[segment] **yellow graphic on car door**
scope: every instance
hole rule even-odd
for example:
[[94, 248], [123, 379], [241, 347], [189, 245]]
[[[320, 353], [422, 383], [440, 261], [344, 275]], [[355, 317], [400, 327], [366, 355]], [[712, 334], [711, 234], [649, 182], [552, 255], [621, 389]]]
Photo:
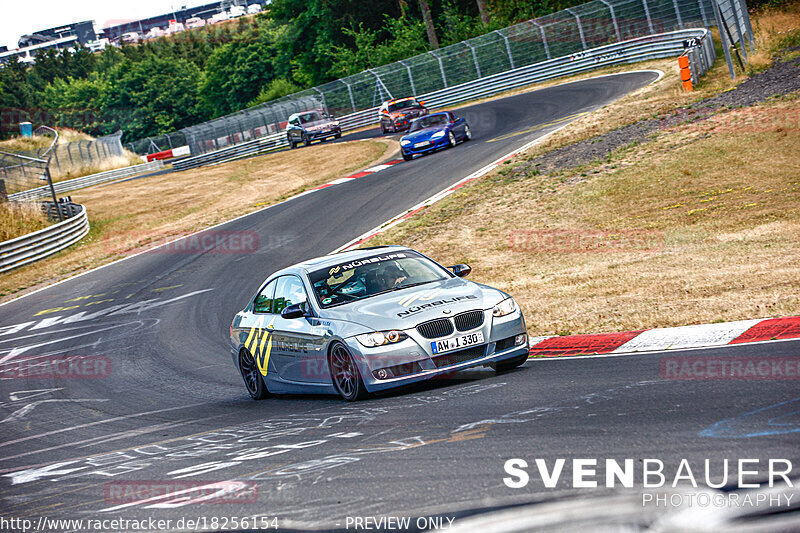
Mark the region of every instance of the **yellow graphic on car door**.
[[263, 329], [256, 327], [252, 328], [245, 345], [254, 357], [258, 368], [262, 376], [266, 376], [268, 372], [268, 363], [272, 348], [272, 330], [274, 321], [274, 317], [267, 326], [268, 329]]

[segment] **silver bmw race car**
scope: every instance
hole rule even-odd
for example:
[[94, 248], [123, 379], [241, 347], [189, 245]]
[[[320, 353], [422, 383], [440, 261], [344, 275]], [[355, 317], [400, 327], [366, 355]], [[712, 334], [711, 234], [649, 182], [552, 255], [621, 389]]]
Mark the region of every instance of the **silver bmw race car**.
[[323, 393], [338, 394], [347, 401], [359, 400], [372, 393], [476, 366], [490, 366], [501, 372], [520, 365], [529, 357], [524, 317], [513, 298], [499, 290], [462, 279], [472, 271], [468, 265], [458, 265], [446, 268], [416, 251], [401, 246], [385, 246], [334, 254], [310, 260], [278, 271], [266, 279], [244, 309], [234, 317], [231, 327], [232, 357], [252, 398], [261, 399], [272, 393]]

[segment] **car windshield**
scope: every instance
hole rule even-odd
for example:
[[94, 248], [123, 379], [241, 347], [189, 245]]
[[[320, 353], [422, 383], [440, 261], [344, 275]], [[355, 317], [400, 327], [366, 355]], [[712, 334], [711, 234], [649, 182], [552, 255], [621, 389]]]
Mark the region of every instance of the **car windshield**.
[[388, 106], [388, 111], [393, 112], [416, 107], [420, 105], [414, 100], [405, 100], [403, 101], [396, 102]]
[[408, 251], [403, 251], [376, 255], [324, 268], [310, 273], [309, 278], [320, 305], [324, 308], [370, 297], [382, 293], [446, 279], [449, 277], [446, 271], [420, 254]]
[[300, 122], [303, 124], [320, 121], [323, 119], [320, 113], [315, 111], [316, 112], [311, 112], [303, 114], [299, 116]]
[[431, 127], [444, 125], [450, 122], [446, 115], [432, 115], [417, 119], [413, 122], [409, 130], [411, 132], [420, 130]]

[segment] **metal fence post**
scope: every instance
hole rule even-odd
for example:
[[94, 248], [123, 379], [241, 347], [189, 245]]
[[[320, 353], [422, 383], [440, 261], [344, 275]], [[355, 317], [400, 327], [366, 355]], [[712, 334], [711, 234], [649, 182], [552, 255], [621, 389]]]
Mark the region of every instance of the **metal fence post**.
[[427, 52], [432, 55], [437, 59], [439, 66], [443, 82], [444, 89], [448, 87], [447, 81], [444, 69], [442, 60], [434, 50]]
[[408, 64], [407, 65], [403, 59], [398, 62], [406, 68], [412, 92], [412, 94], [415, 98], [417, 96], [417, 92], [415, 86], [411, 69]]
[[505, 43], [506, 48], [509, 60], [510, 67], [512, 70], [515, 69], [512, 53], [510, 48], [509, 41], [507, 36], [500, 32], [500, 30], [495, 30], [495, 32], [502, 37]]
[[746, 0], [739, 0], [741, 8], [743, 14], [743, 18], [745, 22], [751, 52], [755, 51], [755, 41], [752, 28], [748, 10]]
[[312, 90], [316, 91], [321, 97], [322, 101], [322, 104], [326, 112], [328, 112], [328, 108], [325, 97], [324, 93], [319, 89], [316, 87], [312, 87]]
[[466, 41], [462, 41], [471, 51], [473, 58], [474, 63], [476, 70], [477, 75], [478, 79], [483, 77], [481, 73], [480, 67], [474, 47]]
[[345, 84], [348, 90], [349, 96], [351, 102], [351, 106], [354, 113], [357, 112], [357, 111], [352, 91], [350, 84], [343, 79], [338, 80], [340, 81], [344, 84]]
[[647, 0], [642, 0], [642, 2], [645, 14], [648, 24], [649, 30], [651, 34], [655, 33], [654, 27], [652, 21], [650, 14], [649, 8], [647, 4]]
[[544, 46], [546, 55], [548, 60], [552, 58], [544, 30], [543, 26], [534, 20], [529, 21], [537, 26], [541, 33], [542, 39]]
[[703, 0], [698, 0], [698, 5], [702, 20], [702, 21], [704, 27], [708, 27], [709, 25], [706, 14], [705, 9], [703, 4]]
[[679, 28], [683, 29], [684, 27], [680, 13], [680, 12], [677, 0], [673, 0], [673, 4]]
[[[387, 99], [393, 99], [393, 97], [391, 93], [385, 85], [379, 75], [372, 69], [367, 69], [367, 71], [371, 73], [375, 77], [377, 82], [383, 89], [387, 94], [389, 98]], [[386, 100], [384, 99], [382, 98], [382, 100]]]
[[586, 51], [587, 47], [582, 26], [580, 19], [580, 16], [573, 12], [571, 9], [567, 8], [566, 11], [576, 18], [578, 28], [581, 41], [582, 49]]
[[741, 18], [744, 18], [741, 12], [742, 7], [740, 2], [736, 0], [731, 0], [733, 10], [734, 18], [736, 25], [740, 43], [741, 53], [743, 57], [744, 61], [747, 61], [747, 53], [745, 43], [746, 34], [742, 24]]
[[615, 12], [612, 4], [611, 4], [606, 0], [599, 0], [608, 7], [612, 18], [612, 22], [614, 27], [618, 42], [622, 40], [621, 34], [615, 14]]
[[721, 40], [722, 46], [725, 56], [727, 65], [728, 65], [730, 77], [734, 80], [736, 79], [735, 71], [730, 54], [730, 45], [725, 34], [722, 17], [717, 0], [712, 0], [712, 4], [715, 17]]

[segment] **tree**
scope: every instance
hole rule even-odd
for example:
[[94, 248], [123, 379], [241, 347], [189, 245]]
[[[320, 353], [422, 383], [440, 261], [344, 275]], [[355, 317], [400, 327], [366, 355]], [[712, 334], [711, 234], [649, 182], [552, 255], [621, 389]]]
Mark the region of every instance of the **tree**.
[[136, 139], [176, 130], [201, 122], [208, 118], [199, 105], [198, 82], [201, 77], [201, 71], [192, 63], [184, 59], [172, 60], [151, 55], [139, 63], [123, 62], [114, 74], [116, 81], [112, 90], [109, 111], [114, 112], [128, 139]]
[[439, 49], [439, 44], [431, 13], [430, 7], [427, 0], [419, 0], [419, 3], [426, 29], [429, 42], [432, 49]]
[[261, 91], [255, 99], [248, 103], [248, 107], [252, 107], [301, 91], [302, 89], [290, 81], [283, 78], [279, 78], [271, 81], [267, 87], [261, 90]]
[[233, 42], [216, 49], [208, 59], [199, 94], [203, 107], [209, 111], [212, 116], [220, 116], [242, 108], [245, 104], [256, 98], [264, 87], [275, 77], [272, 62], [272, 52], [269, 46], [262, 42], [248, 43]]
[[406, 58], [426, 51], [425, 30], [421, 21], [410, 20], [403, 17], [399, 19], [393, 19], [386, 17], [385, 27], [390, 37], [381, 41], [377, 32], [364, 28], [363, 24], [359, 24], [358, 29], [349, 29], [344, 32], [354, 38], [355, 47], [341, 46], [333, 46], [326, 52], [331, 56], [332, 62], [330, 74], [335, 77], [345, 77], [362, 71]]
[[490, 23], [490, 17], [488, 9], [485, 0], [476, 0], [480, 17], [483, 24], [488, 26]]

